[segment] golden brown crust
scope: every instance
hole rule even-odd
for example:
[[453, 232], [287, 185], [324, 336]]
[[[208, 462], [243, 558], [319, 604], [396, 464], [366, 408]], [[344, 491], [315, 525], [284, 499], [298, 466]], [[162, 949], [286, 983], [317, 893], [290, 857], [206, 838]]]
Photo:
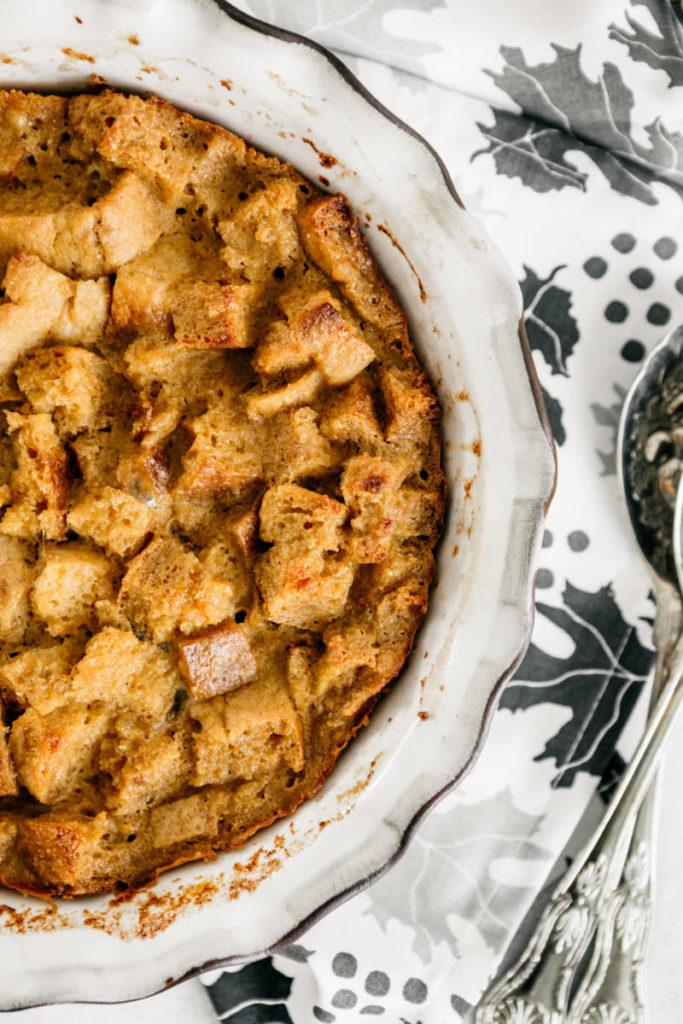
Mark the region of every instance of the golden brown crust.
[[240, 138], [162, 102], [109, 92], [66, 99], [0, 91], [0, 273], [5, 298], [0, 303], [0, 766], [0, 882], [22, 891], [75, 895], [140, 883], [175, 865], [232, 848], [315, 793], [387, 684], [399, 673], [426, 609], [443, 507], [437, 401], [410, 347], [404, 314], [374, 261], [344, 196], [320, 194], [285, 164], [250, 149]]

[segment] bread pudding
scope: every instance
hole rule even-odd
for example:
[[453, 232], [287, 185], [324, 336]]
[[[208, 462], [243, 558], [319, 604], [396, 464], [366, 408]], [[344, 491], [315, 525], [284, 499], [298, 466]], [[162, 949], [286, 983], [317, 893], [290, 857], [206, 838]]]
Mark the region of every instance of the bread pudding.
[[0, 274], [0, 590], [0, 882], [16, 889], [70, 895], [137, 885], [172, 865], [232, 848], [315, 793], [385, 687], [400, 672], [426, 609], [444, 503], [437, 400], [410, 346], [404, 314], [371, 255], [343, 195], [322, 193], [281, 160], [259, 153], [225, 129], [189, 116], [164, 102], [109, 91], [69, 98], [0, 92]]

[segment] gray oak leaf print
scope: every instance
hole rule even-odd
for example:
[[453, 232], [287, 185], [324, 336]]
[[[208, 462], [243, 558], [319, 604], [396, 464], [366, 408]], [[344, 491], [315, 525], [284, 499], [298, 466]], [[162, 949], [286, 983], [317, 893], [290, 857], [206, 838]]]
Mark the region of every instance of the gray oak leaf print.
[[549, 393], [545, 387], [541, 386], [541, 390], [549, 421], [554, 440], [558, 446], [562, 446], [566, 442], [567, 436], [563, 420], [563, 409], [560, 401]]
[[600, 426], [608, 428], [609, 432], [609, 446], [607, 450], [595, 449], [601, 464], [600, 476], [610, 476], [616, 474], [616, 460], [618, 431], [621, 412], [626, 395], [626, 390], [616, 382], [612, 387], [615, 396], [615, 400], [606, 404], [592, 403], [590, 407], [596, 423]]
[[572, 300], [571, 293], [557, 285], [554, 280], [559, 271], [565, 269], [563, 265], [556, 266], [546, 278], [541, 278], [525, 264], [524, 268], [525, 276], [520, 283], [524, 304], [525, 329], [532, 349], [540, 352], [552, 373], [568, 376], [567, 362], [580, 338], [577, 323], [571, 312]]
[[[557, 273], [565, 268], [560, 264], [545, 278], [539, 277], [530, 267], [524, 266], [524, 277], [520, 282], [524, 304], [524, 320], [527, 336], [532, 350], [539, 352], [553, 375], [568, 376], [568, 361], [579, 339], [579, 333], [577, 323], [571, 312], [572, 300], [571, 293], [554, 283]], [[543, 385], [542, 393], [555, 442], [561, 446], [566, 442], [566, 430], [563, 420], [563, 409], [560, 401]]]
[[412, 949], [424, 964], [430, 963], [436, 946], [444, 942], [458, 955], [458, 941], [448, 924], [449, 914], [455, 914], [475, 924], [487, 943], [496, 951], [502, 949], [515, 923], [521, 889], [500, 881], [495, 875], [495, 861], [502, 858], [528, 862], [548, 859], [548, 853], [533, 840], [540, 819], [519, 810], [506, 790], [490, 798], [471, 805], [457, 804], [446, 813], [434, 812], [425, 819], [411, 840], [411, 848], [397, 863], [389, 874], [369, 889], [370, 904], [369, 911], [386, 931], [391, 920], [396, 919], [414, 931]]
[[502, 72], [487, 71], [497, 86], [521, 108], [521, 115], [492, 108], [493, 124], [477, 124], [488, 145], [473, 154], [472, 159], [484, 154], [493, 156], [497, 172], [512, 178], [516, 177], [538, 192], [555, 191], [570, 187], [586, 191], [588, 177], [571, 161], [570, 153], [579, 151], [588, 156], [614, 190], [650, 205], [658, 203], [652, 182], [664, 182], [683, 196], [683, 134], [669, 130], [658, 118], [643, 128], [647, 142], [638, 142], [631, 121], [634, 98], [616, 65], [606, 62], [598, 79], [590, 80], [581, 67], [581, 46], [571, 49], [552, 44], [555, 55], [552, 61], [531, 66], [519, 48], [500, 47], [504, 63]]
[[207, 992], [218, 1017], [232, 1024], [294, 1024], [286, 1004], [291, 992], [292, 979], [275, 968], [272, 957], [265, 957], [232, 970], [224, 971], [217, 980], [207, 987]]
[[647, 27], [646, 18], [639, 17], [639, 12], [625, 12], [625, 19], [628, 29], [618, 24], [611, 24], [609, 34], [611, 38], [625, 45], [631, 58], [636, 61], [644, 62], [653, 69], [665, 72], [669, 80], [669, 87], [683, 86], [683, 9], [678, 0], [631, 0], [631, 7], [645, 9], [656, 26], [655, 32]]
[[368, 45], [382, 53], [384, 62], [390, 65], [398, 62], [401, 67], [418, 72], [422, 70], [418, 57], [441, 51], [440, 44], [394, 35], [386, 26], [386, 16], [398, 10], [426, 13], [445, 7], [446, 0], [392, 0], [391, 5], [381, 0], [363, 0], [351, 3], [347, 0], [299, 0], [295, 3], [282, 4], [275, 0], [249, 0], [248, 9], [253, 15], [309, 37], [340, 52], [355, 54], [366, 52]]
[[579, 771], [601, 776], [611, 758], [615, 741], [629, 717], [649, 673], [652, 661], [652, 651], [640, 644], [635, 627], [625, 620], [615, 600], [610, 586], [601, 587], [596, 592], [584, 591], [567, 582], [560, 607], [537, 601], [536, 611], [566, 633], [573, 646], [568, 657], [559, 657], [532, 643], [513, 680], [503, 692], [500, 705], [515, 711], [543, 703], [559, 704], [571, 710], [571, 717], [555, 735], [546, 740], [535, 760], [553, 759], [558, 770], [552, 786], [570, 787]]

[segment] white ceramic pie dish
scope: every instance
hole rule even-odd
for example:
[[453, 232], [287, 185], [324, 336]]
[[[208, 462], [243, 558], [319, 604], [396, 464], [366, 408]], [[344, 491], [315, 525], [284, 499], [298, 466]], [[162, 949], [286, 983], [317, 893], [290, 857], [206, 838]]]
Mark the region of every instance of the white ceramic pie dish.
[[248, 959], [303, 930], [311, 920], [376, 876], [399, 854], [422, 812], [470, 766], [482, 742], [498, 691], [526, 648], [532, 617], [533, 566], [543, 515], [554, 484], [553, 452], [525, 339], [520, 332], [521, 296], [513, 275], [478, 224], [461, 207], [443, 166], [426, 144], [375, 102], [346, 70], [316, 46], [245, 18], [218, 0], [4, 0], [0, 86], [53, 91], [81, 90], [95, 74], [113, 86], [154, 92], [200, 116], [227, 125], [256, 146], [288, 160], [315, 182], [321, 174], [367, 220], [369, 242], [409, 315], [413, 340], [438, 392], [443, 407], [444, 457], [450, 500], [430, 610], [404, 674], [374, 712], [369, 728], [357, 737], [318, 796], [237, 851], [208, 864], [184, 866], [122, 904], [103, 896], [50, 906], [7, 891], [0, 894], [0, 1009], [74, 1000], [118, 1001], [147, 995], [203, 967]]

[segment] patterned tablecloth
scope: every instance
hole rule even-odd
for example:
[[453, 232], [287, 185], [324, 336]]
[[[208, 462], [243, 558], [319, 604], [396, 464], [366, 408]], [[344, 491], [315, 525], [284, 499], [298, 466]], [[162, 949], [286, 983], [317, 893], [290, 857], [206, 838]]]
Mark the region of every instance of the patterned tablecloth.
[[525, 297], [527, 327], [560, 455], [559, 489], [549, 516], [537, 578], [537, 618], [530, 652], [503, 696], [483, 754], [465, 783], [430, 812], [399, 863], [377, 883], [339, 908], [279, 954], [124, 1008], [55, 1008], [21, 1013], [21, 1024], [55, 1021], [229, 1021], [233, 1024], [362, 1022], [374, 1016], [404, 1024], [458, 1022], [476, 1002], [532, 908], [566, 863], [567, 844], [584, 834], [621, 771], [642, 726], [651, 651], [652, 596], [621, 508], [615, 474], [615, 440], [620, 404], [640, 362], [667, 328], [683, 320], [683, 19], [677, 0], [352, 0], [242, 0], [245, 11], [307, 35], [335, 50], [373, 94], [426, 137], [444, 157], [466, 206], [479, 216], [516, 271]]

